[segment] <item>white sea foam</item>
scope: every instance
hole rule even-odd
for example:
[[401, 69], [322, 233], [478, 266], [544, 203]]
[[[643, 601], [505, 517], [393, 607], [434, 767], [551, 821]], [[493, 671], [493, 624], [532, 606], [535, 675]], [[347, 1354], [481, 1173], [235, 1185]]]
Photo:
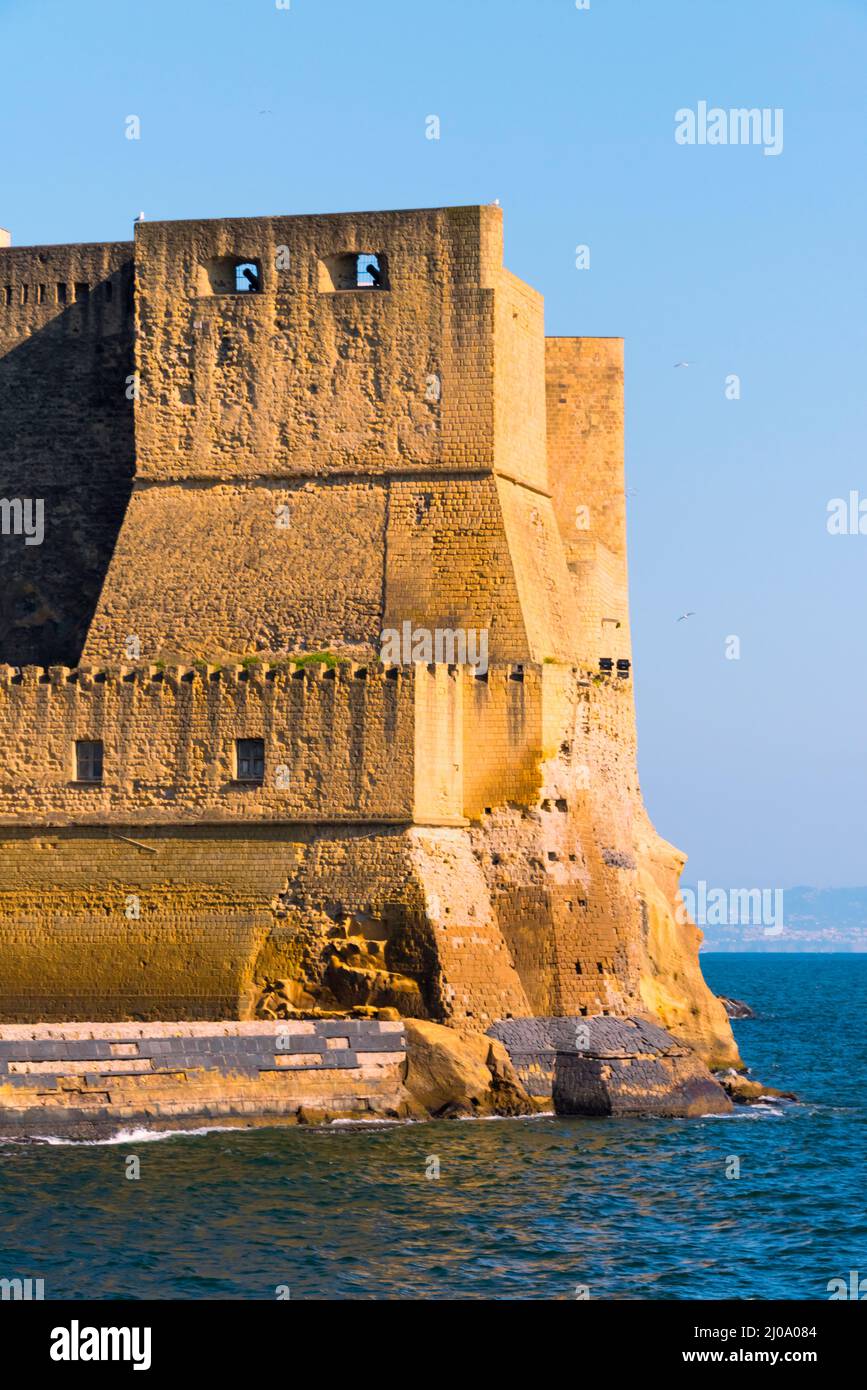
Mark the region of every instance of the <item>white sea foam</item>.
[[61, 1136], [34, 1136], [37, 1141], [56, 1146], [101, 1146], [151, 1142], [177, 1137], [193, 1137], [215, 1132], [233, 1132], [233, 1127], [215, 1125], [184, 1129], [151, 1130], [143, 1127], [116, 1131], [113, 1135], [95, 1139], [79, 1140]]

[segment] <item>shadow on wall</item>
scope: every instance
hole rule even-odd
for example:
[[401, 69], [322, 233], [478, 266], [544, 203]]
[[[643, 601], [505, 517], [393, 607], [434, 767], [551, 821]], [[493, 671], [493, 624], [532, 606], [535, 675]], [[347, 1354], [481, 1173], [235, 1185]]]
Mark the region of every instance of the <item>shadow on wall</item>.
[[[0, 357], [0, 662], [16, 665], [77, 665], [130, 495], [134, 463], [133, 401], [127, 398], [128, 378], [133, 371], [132, 262], [113, 276], [89, 287], [67, 287], [75, 301]], [[16, 502], [43, 503], [44, 533], [41, 543], [26, 543]], [[16, 312], [10, 307], [0, 307], [0, 315]]]

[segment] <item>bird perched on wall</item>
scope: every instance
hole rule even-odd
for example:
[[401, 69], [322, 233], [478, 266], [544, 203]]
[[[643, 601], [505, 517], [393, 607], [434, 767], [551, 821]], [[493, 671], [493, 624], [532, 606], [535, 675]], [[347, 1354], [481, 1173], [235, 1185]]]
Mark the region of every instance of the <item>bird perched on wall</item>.
[[370, 275], [374, 287], [381, 288], [382, 280], [382, 273], [379, 268], [372, 263], [371, 263], [366, 266], [366, 273]]
[[250, 267], [245, 267], [242, 272], [243, 276], [247, 280], [249, 287], [249, 291], [258, 292], [260, 288], [260, 278], [258, 272]]
[[134, 219], [134, 224], [146, 222], [144, 211], [140, 211], [138, 215]]

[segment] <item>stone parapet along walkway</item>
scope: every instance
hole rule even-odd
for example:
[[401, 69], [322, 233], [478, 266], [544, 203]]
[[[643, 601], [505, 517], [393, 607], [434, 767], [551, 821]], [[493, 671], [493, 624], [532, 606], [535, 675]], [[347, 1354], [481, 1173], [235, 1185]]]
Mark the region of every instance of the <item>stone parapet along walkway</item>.
[[141, 1123], [159, 1129], [184, 1124], [294, 1122], [315, 1122], [328, 1118], [398, 1117], [404, 1113], [405, 1031], [401, 1022], [344, 1019], [253, 1022], [78, 1023], [0, 1026], [0, 1133], [39, 1136], [100, 1137]]

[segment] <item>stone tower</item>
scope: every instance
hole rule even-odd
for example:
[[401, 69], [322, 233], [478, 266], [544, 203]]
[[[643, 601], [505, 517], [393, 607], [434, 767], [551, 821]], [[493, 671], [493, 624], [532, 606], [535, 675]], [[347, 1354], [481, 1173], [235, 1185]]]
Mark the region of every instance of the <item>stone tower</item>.
[[699, 974], [697, 929], [674, 915], [682, 857], [649, 824], [637, 785], [626, 569], [621, 340], [544, 337], [542, 297], [503, 268], [500, 208], [467, 207], [399, 212], [137, 224], [134, 244], [0, 249], [0, 463], [4, 498], [44, 502], [44, 542], [3, 525], [0, 712], [8, 755], [0, 779], [0, 1018], [240, 1018], [277, 1011], [388, 1007], [480, 1030], [509, 1015], [647, 1014], [718, 1062], [737, 1059], [727, 1020]]

